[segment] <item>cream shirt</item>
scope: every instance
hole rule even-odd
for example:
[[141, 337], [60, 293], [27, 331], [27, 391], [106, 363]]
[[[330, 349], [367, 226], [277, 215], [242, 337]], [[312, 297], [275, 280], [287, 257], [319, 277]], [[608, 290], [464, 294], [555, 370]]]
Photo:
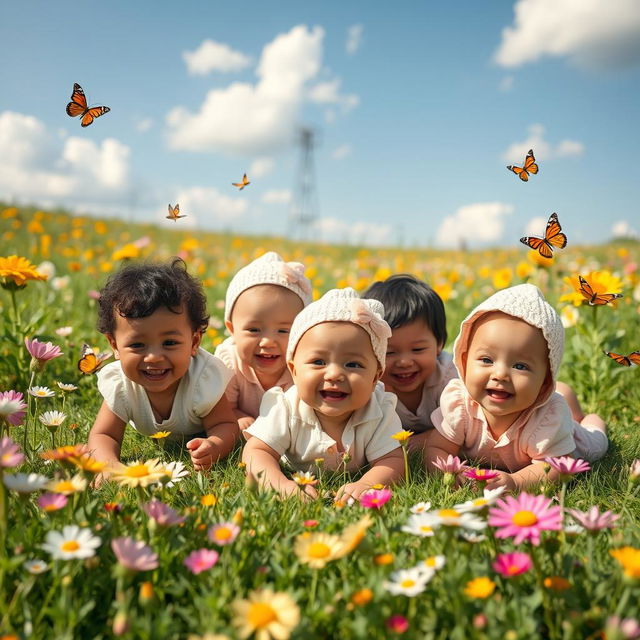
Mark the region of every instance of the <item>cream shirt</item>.
[[[237, 409], [253, 418], [257, 418], [260, 412], [260, 405], [265, 392], [253, 369], [239, 359], [233, 337], [229, 337], [216, 348], [215, 353], [234, 374], [226, 389], [225, 394], [233, 409]], [[289, 370], [286, 366], [284, 371], [275, 386], [286, 390], [294, 384]]]
[[[343, 454], [339, 452], [336, 441], [325, 433], [313, 409], [299, 398], [296, 387], [292, 386], [286, 393], [279, 388], [273, 388], [265, 393], [262, 403], [260, 416], [245, 432], [261, 440], [280, 454], [283, 461], [296, 470], [307, 471], [315, 468], [314, 461], [319, 458], [324, 458], [323, 467], [334, 471], [341, 468]], [[368, 463], [385, 455], [400, 446], [391, 436], [401, 430], [400, 421], [395, 411], [396, 395], [384, 391], [382, 384], [378, 383], [369, 402], [362, 408], [355, 411], [345, 426], [342, 435], [342, 446], [351, 458], [347, 465], [347, 471], [358, 471]]]
[[224, 394], [226, 386], [233, 373], [216, 357], [200, 347], [192, 359], [188, 370], [179, 383], [169, 418], [160, 422], [156, 421], [145, 388], [125, 377], [119, 360], [102, 368], [97, 374], [98, 388], [110, 410], [126, 423], [131, 422], [136, 430], [142, 434], [149, 436], [160, 431], [171, 431], [171, 439], [180, 440], [184, 437], [203, 431], [202, 420], [213, 408]]

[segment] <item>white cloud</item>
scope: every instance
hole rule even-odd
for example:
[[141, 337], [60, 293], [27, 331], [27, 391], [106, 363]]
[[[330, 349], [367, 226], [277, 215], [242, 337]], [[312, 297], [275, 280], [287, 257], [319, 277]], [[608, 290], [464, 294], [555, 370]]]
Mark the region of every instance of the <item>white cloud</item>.
[[529, 127], [529, 134], [527, 138], [520, 142], [516, 142], [509, 146], [503, 155], [504, 160], [509, 163], [521, 166], [529, 149], [533, 149], [536, 160], [547, 160], [556, 157], [566, 157], [583, 155], [585, 148], [583, 143], [576, 141], [566, 139], [561, 141], [555, 146], [549, 143], [544, 137], [545, 129], [543, 125], [539, 124], [534, 124]]
[[239, 71], [247, 67], [251, 64], [251, 58], [243, 53], [234, 50], [227, 45], [208, 39], [203, 41], [199, 47], [193, 51], [184, 51], [182, 56], [187, 66], [188, 73], [191, 75], [205, 75], [213, 71], [228, 72]]
[[272, 158], [268, 157], [261, 157], [255, 159], [251, 164], [249, 170], [249, 176], [257, 178], [263, 177], [271, 173], [274, 167], [274, 162]]
[[308, 93], [308, 99], [312, 102], [320, 104], [334, 104], [342, 106], [345, 112], [355, 108], [359, 103], [359, 98], [356, 94], [341, 95], [339, 90], [342, 81], [338, 78], [333, 78], [331, 80], [319, 83], [311, 88]]
[[347, 221], [334, 218], [323, 218], [313, 223], [313, 229], [314, 238], [327, 243], [335, 243], [376, 246], [390, 246], [393, 232], [393, 225], [378, 224], [359, 221]]
[[511, 91], [514, 83], [514, 76], [506, 76], [501, 79], [499, 86], [500, 91], [505, 93]]
[[457, 247], [464, 243], [468, 246], [475, 246], [495, 242], [502, 237], [504, 228], [503, 217], [513, 212], [513, 206], [509, 204], [500, 202], [488, 202], [484, 203], [476, 203], [460, 207], [453, 215], [445, 217], [437, 231], [436, 242], [441, 247]]
[[501, 42], [494, 56], [495, 62], [504, 67], [517, 67], [529, 62], [533, 62], [545, 56], [556, 57], [565, 56], [580, 66], [601, 69], [627, 67], [640, 63], [640, 2], [636, 0], [518, 0], [514, 7], [514, 24], [503, 29]]
[[152, 127], [153, 123], [153, 119], [146, 117], [148, 118], [144, 118], [136, 123], [136, 127], [137, 131], [141, 132], [145, 132], [147, 131]]
[[[184, 222], [185, 226], [207, 228], [225, 229], [234, 227], [235, 223], [242, 220], [248, 208], [247, 201], [242, 198], [227, 196], [215, 188], [195, 186], [177, 190], [176, 200], [180, 205], [181, 215], [185, 213], [186, 217], [177, 222]], [[176, 223], [166, 218], [166, 208], [162, 210], [162, 221], [168, 226]]]
[[546, 227], [549, 218], [535, 217], [530, 219], [525, 228], [524, 236], [530, 236], [534, 235], [539, 237], [543, 237]]
[[622, 220], [615, 223], [612, 228], [611, 233], [613, 238], [636, 238], [640, 237], [638, 231], [631, 227], [630, 223], [626, 220]]
[[358, 51], [361, 45], [362, 41], [363, 29], [363, 25], [359, 24], [356, 24], [349, 27], [347, 31], [347, 38], [345, 47], [348, 54], [352, 55]]
[[337, 147], [331, 154], [334, 159], [340, 159], [344, 158], [350, 154], [352, 150], [352, 146], [348, 144], [344, 144]]
[[273, 204], [287, 204], [291, 201], [292, 195], [291, 191], [288, 189], [273, 189], [265, 192], [262, 198], [262, 203]]

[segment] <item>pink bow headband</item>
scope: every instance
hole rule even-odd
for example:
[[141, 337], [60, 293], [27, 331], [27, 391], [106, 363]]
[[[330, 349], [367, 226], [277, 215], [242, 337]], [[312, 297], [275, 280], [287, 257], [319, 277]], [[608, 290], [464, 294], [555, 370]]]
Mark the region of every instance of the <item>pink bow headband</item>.
[[356, 324], [369, 327], [370, 331], [379, 339], [389, 339], [393, 333], [386, 321], [377, 313], [372, 311], [366, 303], [360, 299], [352, 300], [351, 307], [351, 312], [350, 321]]
[[280, 271], [283, 276], [290, 285], [297, 285], [302, 291], [308, 295], [311, 295], [312, 291], [310, 282], [304, 275], [304, 265], [298, 262], [282, 262], [279, 266]]

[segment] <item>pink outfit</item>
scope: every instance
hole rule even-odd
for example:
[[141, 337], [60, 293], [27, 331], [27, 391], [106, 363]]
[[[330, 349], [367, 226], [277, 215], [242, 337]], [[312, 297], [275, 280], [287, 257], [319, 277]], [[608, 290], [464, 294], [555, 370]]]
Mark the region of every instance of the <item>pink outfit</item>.
[[560, 394], [552, 393], [544, 403], [522, 413], [506, 432], [496, 440], [491, 433], [488, 423], [479, 404], [470, 397], [461, 379], [454, 379], [447, 386], [442, 394], [440, 407], [433, 412], [431, 418], [435, 427], [442, 436], [461, 447], [461, 454], [468, 458], [476, 459], [489, 466], [513, 473], [535, 461], [543, 462], [544, 458], [567, 455], [593, 461], [605, 456], [608, 444], [606, 435], [597, 429], [590, 430], [587, 426], [581, 425], [572, 419], [568, 405]]
[[[260, 412], [260, 405], [265, 391], [252, 368], [241, 361], [238, 356], [233, 337], [229, 337], [216, 348], [215, 353], [234, 374], [225, 390], [225, 394], [232, 407], [256, 419]], [[294, 384], [289, 371], [286, 367], [281, 376], [275, 385], [285, 391]]]
[[458, 376], [457, 371], [453, 363], [452, 357], [449, 353], [442, 351], [437, 359], [436, 369], [423, 384], [421, 401], [415, 413], [406, 407], [398, 397], [396, 411], [401, 421], [403, 428], [418, 433], [422, 433], [434, 427], [431, 418], [432, 413], [440, 404], [440, 397], [448, 382]]

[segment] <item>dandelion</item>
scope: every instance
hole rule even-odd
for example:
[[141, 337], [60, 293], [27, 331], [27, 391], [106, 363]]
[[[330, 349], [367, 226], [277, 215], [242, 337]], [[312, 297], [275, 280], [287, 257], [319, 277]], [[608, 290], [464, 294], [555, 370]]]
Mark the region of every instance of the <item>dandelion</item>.
[[417, 568], [410, 568], [412, 569], [401, 570], [394, 572], [389, 576], [389, 580], [384, 582], [383, 587], [393, 595], [404, 595], [408, 597], [413, 597], [423, 592], [427, 584], [433, 576], [433, 573], [429, 573]]
[[409, 439], [415, 433], [412, 431], [404, 429], [392, 435], [391, 438], [397, 440], [402, 446], [406, 446]]
[[55, 392], [45, 386], [33, 386], [26, 391], [32, 396], [38, 398], [49, 398], [55, 396]]
[[0, 417], [13, 426], [17, 426], [21, 424], [26, 413], [27, 406], [24, 402], [24, 397], [22, 392], [11, 390], [9, 391], [0, 392]]
[[640, 550], [629, 546], [625, 546], [617, 549], [612, 549], [609, 551], [610, 555], [616, 559], [622, 567], [626, 576], [630, 578], [636, 579], [640, 578]]
[[597, 506], [593, 506], [586, 512], [573, 509], [567, 509], [568, 513], [586, 529], [592, 532], [596, 532], [606, 528], [612, 528], [614, 524], [621, 516], [615, 514], [610, 511], [600, 512]]
[[54, 559], [82, 559], [91, 557], [95, 555], [95, 550], [101, 543], [101, 539], [93, 535], [90, 529], [86, 528], [81, 528], [76, 525], [66, 525], [61, 532], [55, 531], [49, 531], [41, 548], [51, 554]]
[[110, 478], [123, 486], [136, 487], [146, 487], [152, 484], [157, 484], [168, 476], [165, 466], [160, 463], [159, 459], [155, 458], [143, 462], [135, 461], [125, 464], [121, 463], [117, 463], [109, 468]]
[[292, 478], [297, 485], [302, 487], [307, 486], [315, 486], [318, 481], [312, 473], [308, 471], [304, 472], [297, 472], [292, 475]]
[[527, 553], [517, 552], [506, 553], [498, 555], [492, 566], [495, 571], [504, 577], [512, 577], [529, 571], [533, 565], [531, 558]]
[[13, 474], [4, 474], [3, 479], [5, 486], [9, 489], [22, 494], [26, 494], [43, 489], [46, 485], [49, 479], [42, 475], [35, 473], [17, 473]]
[[489, 577], [477, 577], [468, 582], [464, 588], [464, 592], [468, 597], [478, 599], [485, 599], [492, 595], [496, 585]]
[[27, 571], [33, 575], [38, 575], [43, 573], [49, 569], [48, 565], [44, 561], [36, 559], [24, 561], [24, 566]]
[[59, 411], [47, 411], [39, 416], [39, 421], [53, 433], [62, 425], [67, 416], [63, 413]]
[[39, 507], [45, 511], [50, 512], [59, 510], [65, 507], [68, 502], [68, 498], [63, 493], [45, 493], [40, 496], [37, 502]]
[[233, 543], [239, 534], [240, 530], [239, 526], [231, 522], [225, 522], [214, 525], [209, 529], [208, 534], [209, 540], [220, 546], [224, 546]]
[[294, 547], [294, 552], [300, 561], [304, 564], [308, 564], [311, 568], [316, 569], [322, 568], [329, 562], [341, 557], [344, 546], [342, 541], [338, 536], [320, 532], [316, 533], [308, 533], [297, 536]]
[[560, 474], [560, 480], [563, 482], [567, 482], [572, 479], [572, 476], [583, 472], [589, 471], [591, 468], [588, 462], [581, 459], [577, 459], [567, 456], [563, 456], [561, 457], [551, 457], [545, 458], [545, 461]]
[[540, 535], [543, 530], [560, 530], [562, 526], [562, 512], [559, 506], [551, 507], [551, 500], [542, 496], [533, 496], [523, 492], [517, 497], [509, 496], [498, 501], [496, 506], [491, 508], [489, 514], [489, 525], [499, 528], [495, 534], [497, 538], [514, 537], [515, 544], [519, 544], [524, 541], [528, 541], [537, 546], [540, 541]]
[[219, 558], [219, 554], [215, 551], [204, 548], [192, 552], [184, 559], [183, 563], [195, 576], [207, 570], [214, 566], [217, 562]]
[[168, 431], [160, 431], [155, 433], [150, 436], [153, 439], [160, 440], [166, 438], [170, 436], [172, 432]]
[[400, 634], [404, 633], [409, 629], [409, 624], [408, 619], [401, 615], [392, 615], [385, 621], [385, 625], [388, 630]]
[[15, 467], [22, 463], [24, 459], [24, 455], [19, 452], [19, 447], [9, 436], [5, 436], [0, 439], [0, 468], [10, 468]]
[[250, 592], [247, 599], [238, 599], [232, 602], [231, 606], [234, 616], [232, 623], [237, 630], [239, 638], [245, 639], [255, 633], [255, 640], [287, 640], [300, 620], [300, 610], [289, 594], [280, 592], [275, 592], [270, 589], [261, 589]]
[[120, 565], [131, 571], [144, 571], [156, 569], [158, 566], [158, 558], [157, 554], [153, 552], [151, 548], [146, 545], [141, 541], [137, 541], [130, 537], [116, 537], [111, 542], [111, 547]]
[[39, 272], [35, 266], [26, 258], [15, 255], [5, 257], [0, 257], [0, 286], [6, 289], [13, 290], [25, 287], [28, 281], [43, 281], [47, 279], [46, 275]]
[[155, 521], [159, 526], [171, 526], [183, 523], [186, 519], [186, 517], [180, 515], [174, 510], [163, 502], [157, 500], [153, 500], [143, 505], [143, 509], [147, 515]]
[[378, 490], [372, 489], [362, 494], [359, 499], [361, 506], [371, 509], [380, 509], [391, 497], [392, 493], [390, 489], [384, 489]]

